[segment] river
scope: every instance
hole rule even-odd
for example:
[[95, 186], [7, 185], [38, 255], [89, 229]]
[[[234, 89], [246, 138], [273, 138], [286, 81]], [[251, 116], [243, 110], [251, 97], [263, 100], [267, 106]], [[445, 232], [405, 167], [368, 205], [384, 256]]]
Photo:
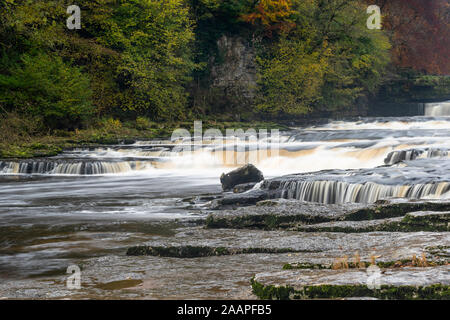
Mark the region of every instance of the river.
[[[327, 204], [368, 203], [389, 197], [419, 199], [450, 199], [450, 113], [449, 102], [429, 106], [425, 116], [389, 118], [364, 118], [330, 122], [324, 125], [296, 128], [281, 133], [276, 145], [266, 137], [244, 141], [232, 139], [224, 144], [206, 140], [199, 144], [190, 140], [139, 141], [130, 145], [114, 145], [95, 148], [68, 150], [54, 158], [0, 162], [0, 298], [217, 298], [251, 298], [247, 283], [241, 280], [255, 272], [252, 266], [262, 263], [269, 270], [280, 266], [278, 256], [253, 256], [247, 260], [238, 255], [227, 257], [226, 263], [218, 257], [187, 260], [156, 257], [129, 257], [124, 254], [128, 247], [149, 241], [178, 243], [180, 231], [186, 238], [190, 231], [179, 223], [187, 220], [195, 229], [195, 220], [206, 217], [210, 211], [203, 205], [209, 197], [222, 193], [218, 176], [236, 167], [225, 158], [250, 160], [269, 178], [281, 179], [280, 197]], [[65, 287], [66, 271], [69, 265], [81, 266], [83, 289], [71, 290]], [[208, 234], [197, 241], [209, 243], [236, 236], [227, 231]], [[259, 232], [251, 235], [238, 234], [247, 241], [257, 241]], [[198, 203], [185, 200], [193, 197], [199, 199]], [[375, 244], [384, 238], [372, 238]], [[186, 146], [193, 147], [191, 152], [186, 151]], [[266, 153], [268, 145], [272, 151]], [[201, 232], [191, 235], [198, 237]]]

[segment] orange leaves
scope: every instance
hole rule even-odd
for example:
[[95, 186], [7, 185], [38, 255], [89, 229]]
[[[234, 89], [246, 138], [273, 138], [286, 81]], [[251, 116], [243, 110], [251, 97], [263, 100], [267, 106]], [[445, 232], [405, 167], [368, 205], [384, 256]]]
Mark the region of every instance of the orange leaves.
[[269, 26], [276, 23], [280, 22], [284, 18], [289, 16], [292, 12], [290, 9], [290, 0], [261, 0], [256, 7], [256, 11], [244, 17], [247, 22], [254, 24], [259, 21], [263, 26]]
[[291, 0], [260, 0], [252, 13], [242, 16], [243, 20], [252, 24], [256, 25], [258, 24], [264, 27], [264, 29], [270, 33], [275, 30], [287, 32], [296, 25], [291, 21], [289, 21], [289, 18], [292, 14], [294, 12], [291, 8]]

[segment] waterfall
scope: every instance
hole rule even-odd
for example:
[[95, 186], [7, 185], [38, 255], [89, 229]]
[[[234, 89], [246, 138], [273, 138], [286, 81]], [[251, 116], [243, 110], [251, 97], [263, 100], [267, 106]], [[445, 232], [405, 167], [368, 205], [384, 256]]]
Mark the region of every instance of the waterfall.
[[431, 148], [426, 149], [421, 149], [399, 150], [390, 152], [385, 159], [384, 162], [387, 165], [393, 165], [402, 161], [409, 161], [414, 160], [418, 158], [431, 158], [448, 157], [449, 153], [447, 149]]
[[434, 103], [429, 103], [425, 104], [425, 116], [450, 116], [450, 101], [444, 101], [446, 102]]
[[396, 151], [390, 152], [386, 158], [385, 157], [384, 163], [387, 165], [391, 165], [407, 160], [412, 160], [416, 159], [419, 155], [423, 153], [423, 151], [421, 150], [412, 149], [410, 150], [406, 150]]
[[444, 157], [448, 157], [449, 155], [449, 154], [448, 150], [436, 149], [429, 149], [427, 152], [427, 158]]
[[151, 167], [150, 162], [136, 161], [119, 161], [115, 162], [111, 161], [76, 161], [72, 162], [62, 161], [41, 160], [39, 161], [0, 161], [0, 173], [5, 174], [44, 174], [67, 175], [91, 175], [114, 174], [137, 170], [143, 170]]
[[371, 182], [363, 183], [349, 183], [338, 181], [285, 181], [280, 184], [279, 191], [281, 198], [302, 200], [302, 201], [322, 203], [326, 204], [347, 203], [351, 202], [355, 203], [373, 203], [378, 200], [392, 197], [397, 198], [420, 199], [428, 197], [438, 197], [450, 190], [450, 182], [445, 182], [409, 185], [383, 185]]

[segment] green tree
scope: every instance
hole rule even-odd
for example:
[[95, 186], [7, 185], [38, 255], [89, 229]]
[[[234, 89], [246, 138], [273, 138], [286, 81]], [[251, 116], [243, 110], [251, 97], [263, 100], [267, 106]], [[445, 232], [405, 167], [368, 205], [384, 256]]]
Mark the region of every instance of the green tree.
[[273, 54], [265, 58], [261, 58], [257, 59], [260, 70], [258, 83], [261, 96], [258, 99], [257, 110], [270, 115], [294, 114], [306, 114], [311, 112], [313, 106], [321, 97], [321, 89], [323, 85], [323, 77], [328, 64], [327, 57], [318, 51], [311, 53], [307, 43], [302, 41], [289, 39], [283, 36], [273, 49]]
[[322, 90], [322, 98], [316, 107], [317, 111], [344, 111], [354, 109], [357, 98], [374, 94], [380, 85], [387, 66], [390, 60], [389, 50], [390, 46], [388, 38], [383, 30], [369, 30], [366, 26], [367, 17], [365, 4], [359, 1], [331, 0], [317, 0], [318, 6], [314, 15], [318, 22], [316, 26], [318, 30], [316, 42], [323, 45], [325, 43], [330, 49], [328, 57], [329, 65], [324, 76], [324, 84]]
[[50, 128], [72, 129], [77, 127], [93, 113], [93, 108], [91, 100], [91, 93], [88, 77], [82, 73], [79, 68], [65, 64], [60, 57], [54, 57], [41, 53], [33, 56], [27, 55], [22, 56], [22, 66], [12, 69], [9, 75], [0, 75], [0, 103], [15, 110], [42, 120], [44, 124]]
[[[297, 0], [290, 2], [289, 15], [277, 15], [290, 22], [290, 28], [280, 29], [276, 37], [263, 40], [259, 53], [259, 94], [257, 100], [257, 110], [273, 114], [301, 114], [325, 112], [350, 109], [355, 106], [356, 99], [361, 96], [374, 93], [381, 82], [384, 70], [389, 60], [389, 43], [387, 37], [380, 30], [367, 30], [365, 8], [359, 1], [337, 0]], [[283, 23], [277, 19], [276, 24]]]
[[143, 112], [155, 118], [170, 119], [184, 118], [187, 101], [186, 91], [184, 87], [190, 79], [189, 75], [195, 66], [193, 61], [191, 44], [194, 38], [192, 22], [189, 17], [189, 12], [183, 0], [158, 1], [154, 0], [130, 0], [122, 3], [114, 12], [113, 17], [120, 31], [110, 35], [107, 41], [118, 46], [122, 53], [123, 60], [118, 69], [119, 84], [123, 89], [122, 107], [128, 110], [134, 110]]
[[148, 115], [155, 119], [173, 119], [185, 117], [187, 107], [187, 95], [185, 87], [189, 80], [191, 72], [195, 65], [192, 58], [193, 24], [189, 17], [189, 9], [183, 0], [160, 1], [156, 0], [82, 0], [77, 3], [82, 9], [82, 30], [67, 30], [66, 25], [67, 14], [65, 9], [72, 3], [68, 0], [33, 1], [16, 0], [7, 2], [6, 10], [0, 12], [0, 50], [2, 54], [0, 62], [0, 73], [6, 76], [24, 67], [23, 55], [35, 56], [40, 52], [52, 57], [59, 56], [65, 65], [83, 69], [89, 79], [93, 105], [98, 116], [112, 114], [123, 117], [135, 116], [140, 113]]

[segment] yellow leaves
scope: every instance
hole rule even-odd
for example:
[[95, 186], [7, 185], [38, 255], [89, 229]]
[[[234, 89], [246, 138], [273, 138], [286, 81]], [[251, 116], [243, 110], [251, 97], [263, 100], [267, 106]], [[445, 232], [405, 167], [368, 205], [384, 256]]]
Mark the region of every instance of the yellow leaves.
[[369, 69], [372, 67], [372, 63], [371, 58], [369, 55], [362, 55], [352, 62], [352, 66], [356, 69], [360, 70]]
[[318, 52], [309, 52], [310, 48], [304, 41], [300, 40], [284, 39], [283, 37], [278, 45], [273, 57], [263, 63], [259, 63], [261, 78], [261, 82], [264, 83], [265, 90], [262, 102], [257, 107], [262, 111], [275, 114], [280, 113], [297, 115], [309, 113], [312, 109], [315, 102], [319, 100], [323, 83], [324, 74], [328, 65], [327, 58]]
[[290, 0], [261, 0], [256, 6], [254, 12], [243, 16], [243, 20], [252, 24], [260, 24], [267, 30], [280, 29], [278, 30], [286, 31], [292, 28], [295, 24], [288, 19], [294, 12], [291, 8], [292, 5]]

